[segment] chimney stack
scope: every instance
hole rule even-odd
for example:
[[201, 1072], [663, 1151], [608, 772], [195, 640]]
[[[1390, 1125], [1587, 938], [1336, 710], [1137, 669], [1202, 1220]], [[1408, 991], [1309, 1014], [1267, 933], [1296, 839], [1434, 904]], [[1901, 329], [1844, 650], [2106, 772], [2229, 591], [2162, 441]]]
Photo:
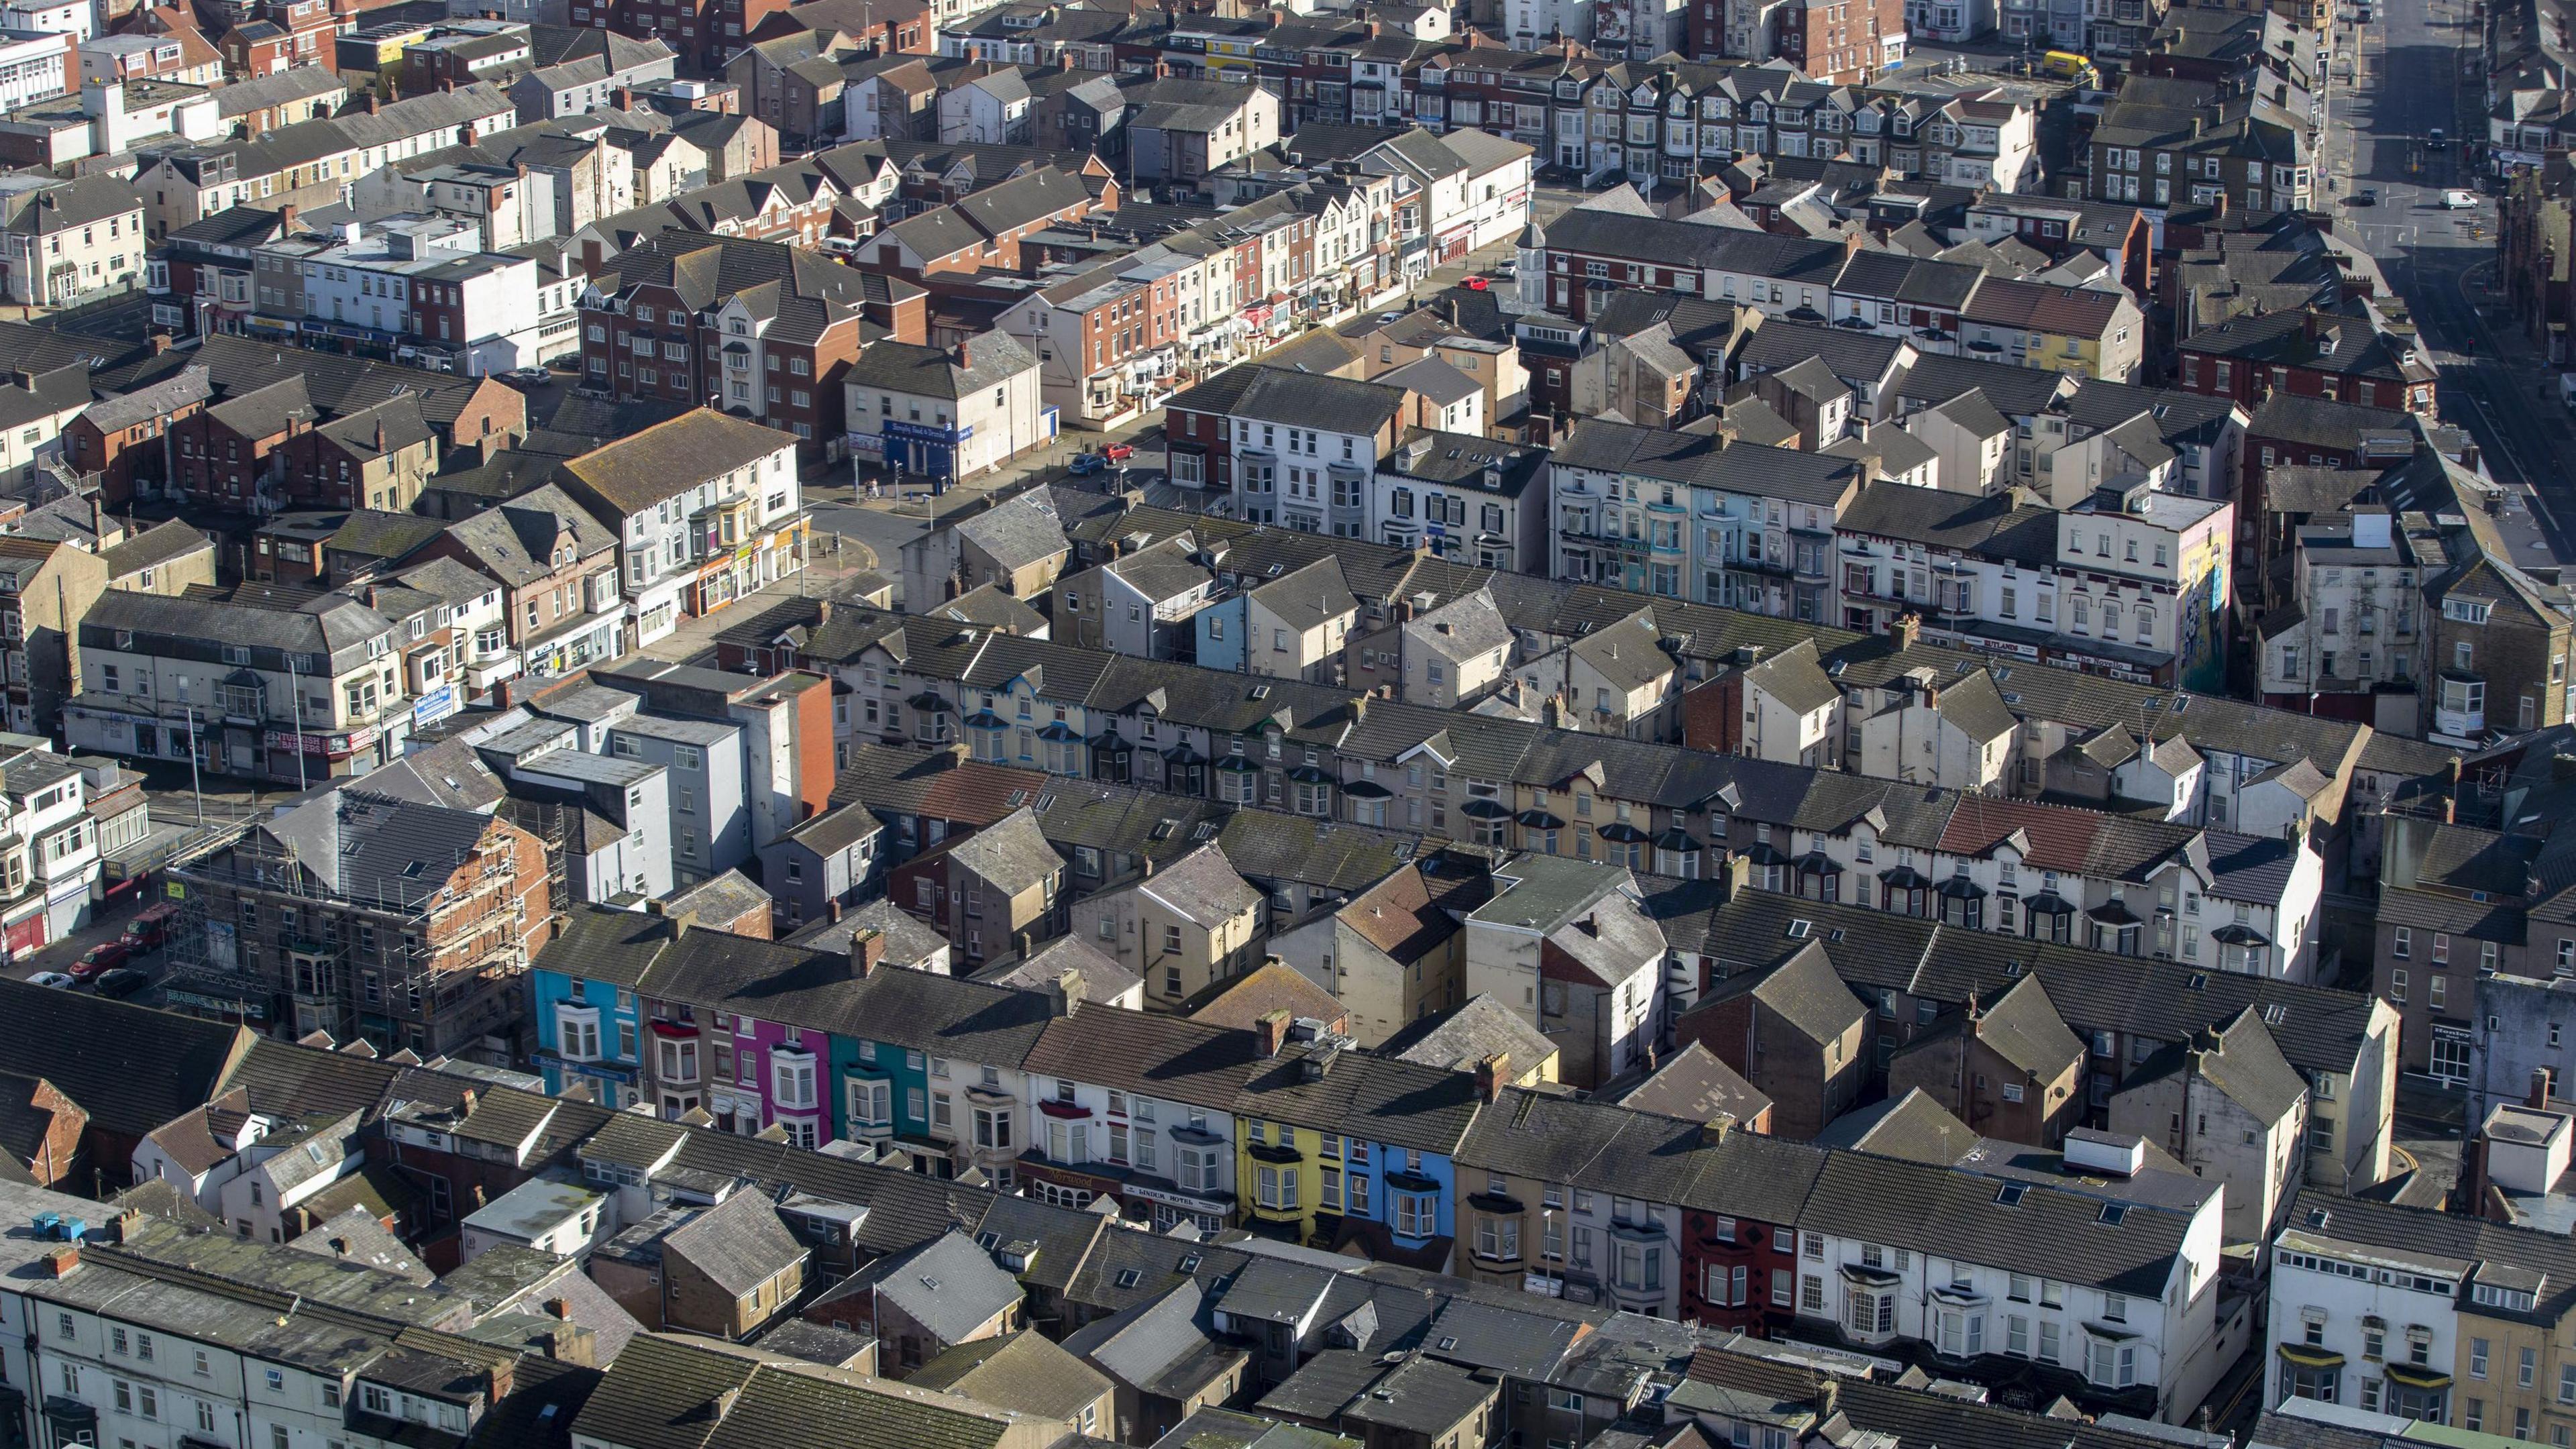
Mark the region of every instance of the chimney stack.
[[1499, 1092], [1508, 1081], [1510, 1060], [1508, 1052], [1497, 1052], [1486, 1056], [1477, 1062], [1474, 1068], [1476, 1090], [1479, 1101], [1490, 1105], [1498, 1100]]
[[1290, 1022], [1290, 1013], [1284, 1008], [1278, 1008], [1264, 1014], [1256, 1020], [1254, 1028], [1258, 1035], [1257, 1047], [1259, 1056], [1264, 1059], [1275, 1058], [1284, 1044]]
[[1920, 617], [1909, 612], [1892, 621], [1887, 631], [1899, 649], [1911, 648], [1919, 639]]
[[850, 956], [856, 978], [863, 980], [871, 976], [881, 963], [886, 943], [884, 933], [874, 928], [862, 928], [853, 934], [849, 948]]
[[81, 1264], [81, 1250], [77, 1244], [70, 1244], [54, 1250], [48, 1257], [48, 1266], [51, 1276], [57, 1279], [69, 1278]]

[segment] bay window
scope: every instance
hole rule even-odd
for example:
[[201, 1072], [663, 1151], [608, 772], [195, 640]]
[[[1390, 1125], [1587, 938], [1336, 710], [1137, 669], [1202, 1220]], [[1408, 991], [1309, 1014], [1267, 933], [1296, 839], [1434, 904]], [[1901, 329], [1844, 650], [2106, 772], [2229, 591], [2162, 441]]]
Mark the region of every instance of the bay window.
[[564, 1004], [557, 1007], [557, 1019], [560, 1055], [568, 1060], [595, 1061], [600, 1057], [600, 1013], [596, 1007], [580, 1007]]
[[890, 1130], [892, 1126], [890, 1082], [854, 1078], [847, 1082], [845, 1093], [848, 1123], [853, 1132]]

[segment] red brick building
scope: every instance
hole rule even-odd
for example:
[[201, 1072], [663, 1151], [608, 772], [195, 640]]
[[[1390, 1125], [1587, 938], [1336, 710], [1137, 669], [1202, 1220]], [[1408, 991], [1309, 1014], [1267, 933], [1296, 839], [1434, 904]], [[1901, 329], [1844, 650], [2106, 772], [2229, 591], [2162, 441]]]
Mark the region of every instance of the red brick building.
[[[863, 326], [880, 327], [895, 340], [928, 345], [927, 294], [900, 278], [852, 268], [780, 243], [665, 232], [618, 256], [614, 267], [591, 278], [604, 303], [583, 309], [583, 369], [588, 386], [610, 390], [618, 399], [712, 405], [800, 437], [800, 461], [817, 462], [843, 437], [842, 375], [861, 347]], [[742, 303], [740, 292], [761, 290], [757, 305]]]
[[2379, 329], [2369, 317], [2303, 310], [2242, 316], [2196, 332], [2179, 343], [2179, 385], [2183, 390], [2231, 399], [2250, 408], [2272, 394], [2307, 397], [2431, 415], [2437, 372], [2414, 343]]
[[1817, 82], [1828, 85], [1864, 85], [1878, 76], [1886, 37], [1905, 34], [1903, 0], [1791, 0], [1779, 10], [1776, 58], [1788, 60]]

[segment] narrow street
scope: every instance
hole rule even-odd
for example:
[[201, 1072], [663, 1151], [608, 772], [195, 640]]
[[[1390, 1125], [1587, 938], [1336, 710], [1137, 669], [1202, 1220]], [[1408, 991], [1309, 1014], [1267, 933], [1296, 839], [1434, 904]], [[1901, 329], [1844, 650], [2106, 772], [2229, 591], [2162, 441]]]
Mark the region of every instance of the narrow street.
[[[2409, 307], [2429, 356], [2443, 372], [2438, 398], [2444, 419], [2467, 428], [2481, 445], [2489, 472], [2512, 488], [2537, 490], [2530, 513], [2557, 556], [2576, 559], [2576, 486], [2549, 460], [2576, 442], [2550, 370], [2506, 318], [2494, 285], [2496, 199], [2483, 190], [2462, 142], [2483, 136], [2482, 88], [2477, 63], [2480, 35], [2467, 0], [2377, 6], [2379, 24], [2361, 32], [2358, 82], [2342, 94], [2329, 126], [2325, 162], [2345, 199], [2376, 192], [2376, 205], [2345, 204], [2341, 222], [2382, 267]], [[2446, 189], [2467, 189], [2478, 198], [2474, 208], [2451, 209], [2442, 202]], [[2541, 553], [2537, 537], [2523, 543]]]

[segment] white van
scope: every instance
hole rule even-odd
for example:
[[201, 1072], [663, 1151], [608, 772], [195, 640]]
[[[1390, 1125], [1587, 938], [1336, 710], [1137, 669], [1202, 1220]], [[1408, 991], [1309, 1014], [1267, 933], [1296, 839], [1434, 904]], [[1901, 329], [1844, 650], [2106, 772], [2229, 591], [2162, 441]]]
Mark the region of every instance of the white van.
[[2479, 204], [2477, 196], [2470, 191], [2459, 189], [2450, 189], [2441, 192], [2441, 205], [2448, 209], [2465, 209], [2474, 208]]

